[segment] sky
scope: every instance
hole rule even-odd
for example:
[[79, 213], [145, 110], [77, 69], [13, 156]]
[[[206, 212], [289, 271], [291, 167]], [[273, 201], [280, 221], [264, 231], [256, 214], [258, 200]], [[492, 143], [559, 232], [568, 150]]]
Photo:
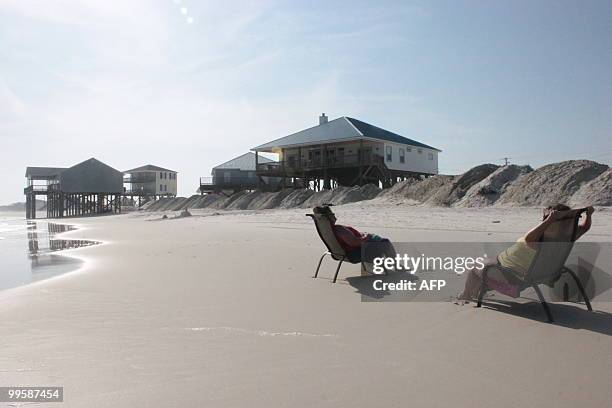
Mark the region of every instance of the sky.
[[589, 159], [612, 164], [612, 1], [315, 1], [93, 0], [0, 0], [0, 168], [5, 187], [0, 190], [0, 204], [24, 200], [25, 166], [70, 166], [93, 156], [121, 171], [149, 163], [178, 171], [179, 195], [188, 196], [196, 191], [199, 176], [209, 176], [212, 167], [248, 151], [252, 147], [317, 124], [322, 111], [330, 117], [351, 116], [443, 150], [439, 157], [440, 173], [457, 174], [484, 162], [529, 164], [533, 167], [567, 159]]

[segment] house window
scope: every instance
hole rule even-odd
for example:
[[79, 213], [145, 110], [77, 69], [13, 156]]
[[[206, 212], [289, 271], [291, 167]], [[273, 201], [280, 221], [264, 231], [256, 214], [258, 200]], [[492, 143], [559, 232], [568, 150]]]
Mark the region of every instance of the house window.
[[161, 193], [163, 190], [163, 186], [164, 185], [160, 184], [160, 188], [159, 189]]
[[292, 155], [290, 156], [288, 156], [288, 166], [292, 168], [294, 168], [296, 165], [296, 156]]
[[422, 154], [422, 149], [420, 148], [418, 149], [417, 150], [418, 154]]
[[163, 179], [163, 172], [160, 172], [160, 179]]
[[400, 148], [399, 151], [399, 159], [400, 163], [405, 163], [405, 152], [404, 148]]
[[434, 155], [432, 154], [434, 153], [428, 153], [428, 158], [429, 160], [433, 160]]
[[228, 183], [231, 179], [231, 172], [227, 171], [225, 172], [224, 173], [224, 182]]
[[164, 191], [167, 192], [167, 185], [164, 185]]
[[407, 151], [410, 152], [412, 152], [412, 148], [411, 147], [407, 147]]
[[386, 161], [391, 162], [392, 160], [392, 146], [386, 146]]

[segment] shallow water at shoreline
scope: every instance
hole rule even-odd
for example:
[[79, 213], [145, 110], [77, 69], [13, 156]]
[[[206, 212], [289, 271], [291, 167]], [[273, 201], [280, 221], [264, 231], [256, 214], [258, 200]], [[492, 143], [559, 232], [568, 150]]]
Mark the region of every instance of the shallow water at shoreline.
[[71, 226], [43, 220], [26, 220], [21, 213], [0, 213], [0, 256], [2, 260], [2, 268], [0, 272], [0, 290], [21, 286], [76, 270], [82, 265], [83, 261], [73, 257], [57, 254], [62, 250], [98, 244], [96, 241], [63, 239], [57, 239], [56, 234], [75, 229]]

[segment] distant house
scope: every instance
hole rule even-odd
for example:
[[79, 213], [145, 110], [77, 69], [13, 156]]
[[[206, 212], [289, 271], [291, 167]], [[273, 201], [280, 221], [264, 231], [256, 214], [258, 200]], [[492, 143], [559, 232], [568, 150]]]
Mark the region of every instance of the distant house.
[[129, 170], [124, 171], [124, 195], [128, 196], [173, 197], [177, 196], [177, 172], [172, 170], [149, 164]]
[[94, 158], [87, 160], [68, 168], [50, 167], [27, 167], [26, 172], [27, 185], [24, 190], [26, 197], [26, 218], [36, 218], [36, 197], [40, 195], [46, 196], [47, 202], [47, 218], [58, 218], [82, 215], [120, 212], [120, 200], [123, 188], [123, 174], [117, 170]]
[[[233, 192], [243, 190], [251, 190], [257, 188], [258, 184], [258, 178], [256, 172], [256, 157], [255, 153], [249, 152], [232, 159], [213, 168], [211, 173], [212, 177], [200, 177], [200, 193], [229, 191]], [[259, 160], [260, 163], [274, 163], [274, 161], [260, 155]], [[276, 185], [279, 181], [267, 178], [266, 181], [271, 185]]]
[[[372, 183], [390, 186], [400, 179], [433, 175], [438, 173], [438, 154], [442, 150], [350, 117], [342, 117], [329, 121], [326, 115], [321, 114], [318, 125], [255, 147], [251, 150], [255, 152], [257, 164], [256, 173], [263, 184], [265, 177], [281, 177], [284, 185], [312, 186], [317, 189], [335, 186], [351, 186]], [[259, 153], [277, 153], [280, 160], [276, 163], [262, 162]]]

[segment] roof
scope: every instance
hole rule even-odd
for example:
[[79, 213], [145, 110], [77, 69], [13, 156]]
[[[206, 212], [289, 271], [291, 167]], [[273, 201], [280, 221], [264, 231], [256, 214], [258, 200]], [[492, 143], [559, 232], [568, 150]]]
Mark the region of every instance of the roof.
[[[256, 169], [255, 162], [255, 153], [251, 152], [246, 153], [217, 166], [213, 167], [213, 170], [218, 169], [238, 169], [248, 171], [253, 171]], [[271, 159], [261, 156], [258, 157], [259, 163], [263, 163], [274, 162]]]
[[374, 139], [384, 140], [392, 142], [420, 147], [441, 151], [441, 150], [423, 143], [413, 140], [378, 127], [356, 119], [348, 117], [344, 117], [350, 122], [366, 137]]
[[59, 176], [60, 190], [65, 193], [120, 193], [123, 188], [123, 173], [100, 161], [94, 158], [90, 158], [69, 168], [62, 171]]
[[122, 190], [123, 180], [123, 175], [122, 173], [94, 158], [91, 158], [68, 168], [58, 167], [26, 167], [26, 177], [37, 179], [58, 179], [60, 186], [60, 191], [70, 193], [80, 192], [95, 193], [117, 193]]
[[364, 138], [369, 139], [382, 140], [441, 151], [436, 148], [408, 138], [353, 118], [343, 116], [333, 120], [272, 141], [253, 148], [254, 151], [270, 151], [282, 147], [316, 144], [333, 141], [351, 140]]
[[58, 175], [67, 168], [57, 167], [27, 167], [25, 175], [27, 177], [37, 177], [52, 178]]
[[176, 173], [176, 171], [149, 164], [147, 165], [141, 166], [136, 168], [124, 171], [124, 173], [130, 173], [142, 171], [161, 171], [172, 172]]

